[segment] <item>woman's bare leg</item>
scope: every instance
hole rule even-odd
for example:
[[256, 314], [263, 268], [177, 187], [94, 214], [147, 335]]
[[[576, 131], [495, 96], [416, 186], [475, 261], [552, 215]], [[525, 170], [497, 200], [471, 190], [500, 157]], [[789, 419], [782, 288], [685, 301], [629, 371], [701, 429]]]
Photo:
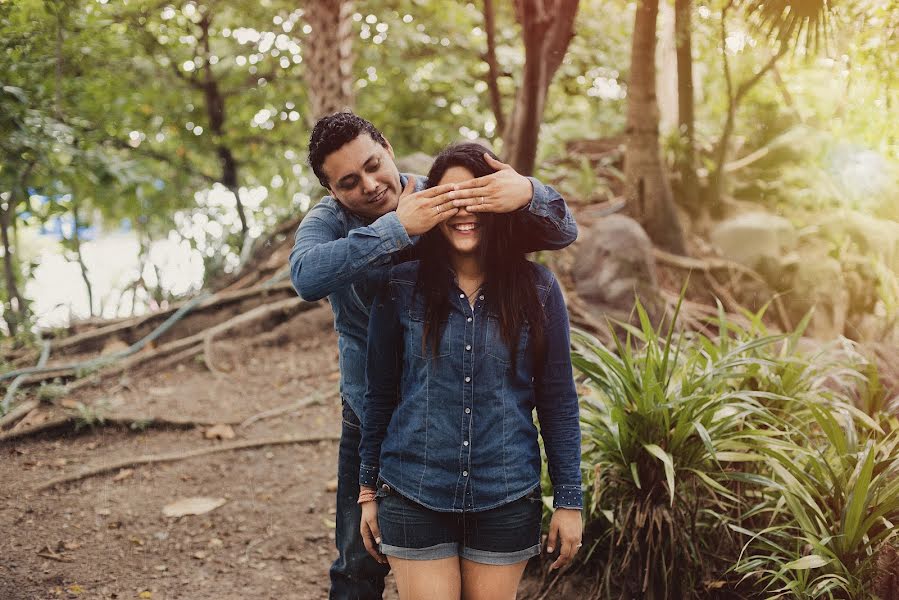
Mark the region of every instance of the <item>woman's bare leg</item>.
[[461, 564], [462, 596], [463, 600], [514, 600], [521, 579], [527, 562], [526, 560], [510, 565], [490, 565], [462, 559]]
[[458, 557], [453, 557], [435, 560], [409, 560], [388, 556], [388, 561], [397, 583], [400, 600], [460, 600], [461, 588], [460, 566]]

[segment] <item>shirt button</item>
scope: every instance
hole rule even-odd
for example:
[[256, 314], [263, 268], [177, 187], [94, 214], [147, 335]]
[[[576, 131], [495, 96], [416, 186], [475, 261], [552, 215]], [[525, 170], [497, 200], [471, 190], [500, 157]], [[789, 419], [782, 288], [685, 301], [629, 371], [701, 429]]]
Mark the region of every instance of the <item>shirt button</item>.
[[464, 293], [460, 293], [459, 297], [461, 298], [465, 298], [465, 294]]
[[479, 298], [480, 300], [484, 300], [484, 295], [480, 295]]
[[465, 412], [466, 414], [470, 414], [471, 410], [470, 408], [465, 408]]
[[472, 318], [470, 317], [468, 317], [467, 320], [467, 322], [472, 322]]
[[385, 483], [386, 484], [382, 484], [382, 490], [385, 492], [389, 492], [389, 486]]
[[469, 445], [469, 441], [465, 440], [464, 442], [463, 440], [463, 446], [467, 446], [466, 447]]
[[468, 351], [472, 350], [471, 349], [471, 345], [466, 345], [465, 349]]
[[468, 475], [468, 471], [466, 470], [462, 472], [462, 475], [465, 477], [469, 476]]
[[465, 382], [467, 383], [471, 381], [471, 377], [467, 376], [465, 378]]

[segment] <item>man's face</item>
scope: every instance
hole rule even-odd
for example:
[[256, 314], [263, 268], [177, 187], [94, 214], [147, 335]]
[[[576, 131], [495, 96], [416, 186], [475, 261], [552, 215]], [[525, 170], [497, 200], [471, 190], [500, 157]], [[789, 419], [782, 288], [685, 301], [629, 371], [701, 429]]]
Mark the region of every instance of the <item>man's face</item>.
[[363, 133], [326, 157], [321, 167], [327, 178], [331, 194], [348, 210], [365, 217], [376, 218], [396, 209], [401, 190], [399, 173], [394, 162], [393, 150], [388, 143], [386, 148], [376, 142], [367, 133]]

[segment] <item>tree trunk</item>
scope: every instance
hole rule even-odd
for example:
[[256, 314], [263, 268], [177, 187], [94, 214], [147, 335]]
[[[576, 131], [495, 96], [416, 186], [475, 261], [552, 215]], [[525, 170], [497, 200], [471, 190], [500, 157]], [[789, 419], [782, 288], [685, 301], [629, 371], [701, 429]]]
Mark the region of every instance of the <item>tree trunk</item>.
[[662, 163], [659, 142], [659, 113], [655, 93], [655, 66], [656, 22], [658, 11], [658, 0], [641, 0], [638, 4], [632, 41], [631, 76], [628, 87], [627, 128], [628, 139], [625, 166], [627, 212], [643, 226], [654, 243], [666, 250], [678, 254], [686, 254], [683, 232], [673, 202], [671, 190]]
[[539, 131], [549, 86], [555, 73], [561, 64], [573, 35], [574, 22], [579, 0], [515, 0], [516, 17], [522, 28], [525, 50], [525, 62], [522, 82], [517, 92], [514, 108], [503, 135], [505, 159], [520, 173], [528, 175], [533, 173], [536, 157]]
[[[0, 203], [0, 240], [2, 240], [5, 283], [6, 289], [7, 302], [3, 309], [3, 317], [7, 324], [10, 335], [14, 337], [18, 332], [19, 326], [26, 319], [26, 306], [17, 285], [17, 276], [13, 253], [13, 248], [10, 238], [9, 231], [15, 218], [16, 208], [20, 200], [20, 196], [25, 190], [24, 180], [28, 179], [27, 175], [22, 177], [13, 187], [9, 198], [5, 204]], [[33, 164], [26, 167], [26, 174], [31, 172]]]
[[215, 78], [209, 58], [211, 54], [209, 35], [209, 31], [211, 24], [211, 16], [207, 11], [202, 17], [198, 24], [201, 30], [201, 38], [204, 54], [203, 69], [204, 79], [202, 85], [207, 114], [217, 153], [222, 171], [221, 182], [235, 197], [235, 204], [241, 226], [242, 241], [246, 244], [249, 231], [248, 223], [244, 207], [239, 195], [238, 163], [229, 146], [224, 142], [225, 106], [225, 99], [220, 89], [218, 80]]
[[736, 116], [740, 103], [749, 91], [770, 71], [775, 67], [780, 58], [784, 56], [788, 49], [787, 43], [781, 41], [775, 54], [751, 77], [740, 84], [735, 91], [731, 75], [726, 45], [727, 33], [727, 13], [734, 5], [734, 1], [730, 0], [722, 10], [720, 21], [720, 39], [723, 69], [728, 100], [728, 106], [726, 116], [721, 135], [716, 145], [715, 162], [709, 177], [708, 198], [706, 202], [708, 212], [715, 216], [720, 216], [723, 211], [723, 201], [726, 182], [724, 168], [728, 159], [729, 145], [736, 123]]
[[696, 170], [695, 147], [695, 122], [691, 28], [692, 0], [675, 0], [675, 31], [677, 66], [678, 96], [678, 120], [681, 139], [681, 152], [679, 153], [677, 167], [680, 175], [682, 203], [694, 214], [699, 210], [699, 186]]
[[304, 16], [312, 31], [304, 37], [304, 78], [310, 103], [309, 122], [313, 123], [321, 117], [343, 110], [352, 109], [354, 104], [353, 81], [353, 27], [352, 22], [353, 2], [349, 0], [316, 0], [307, 4]]
[[76, 195], [73, 191], [72, 207], [73, 219], [74, 221], [72, 239], [82, 277], [85, 284], [88, 298], [89, 308], [89, 316], [94, 317], [93, 298], [93, 292], [86, 264], [83, 259], [79, 229], [81, 223], [79, 205]]
[[495, 51], [495, 13], [493, 0], [484, 0], [483, 8], [487, 46], [485, 60], [488, 66], [487, 82], [490, 95], [492, 110], [494, 114], [496, 126], [495, 131], [501, 134], [505, 129], [505, 117], [502, 105], [502, 99], [499, 88], [498, 79], [500, 74]]

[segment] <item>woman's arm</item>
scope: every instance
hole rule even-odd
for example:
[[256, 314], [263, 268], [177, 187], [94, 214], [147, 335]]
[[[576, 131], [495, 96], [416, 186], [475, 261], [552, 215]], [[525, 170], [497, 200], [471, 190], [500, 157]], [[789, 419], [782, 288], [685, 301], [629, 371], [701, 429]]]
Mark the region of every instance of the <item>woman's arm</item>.
[[402, 330], [396, 305], [397, 299], [392, 285], [388, 284], [387, 288], [374, 301], [369, 320], [367, 362], [367, 388], [362, 411], [362, 437], [360, 445], [360, 486], [372, 487], [376, 485], [380, 464], [380, 450], [391, 418], [399, 399], [402, 370]]
[[554, 278], [545, 306], [546, 319], [544, 332], [546, 343], [545, 354], [536, 378], [536, 409], [548, 461], [549, 472], [554, 488], [554, 506], [581, 509], [582, 503], [580, 461], [580, 437], [578, 400], [572, 371], [568, 314], [558, 281]]
[[548, 468], [554, 491], [554, 513], [551, 521], [546, 550], [551, 554], [557, 546], [560, 552], [550, 569], [561, 568], [571, 561], [581, 544], [582, 529], [581, 510], [583, 505], [581, 485], [579, 409], [575, 384], [572, 372], [568, 315], [560, 287], [555, 277], [545, 306], [545, 334], [546, 344], [545, 355], [536, 382], [536, 402], [538, 418], [548, 461]]

